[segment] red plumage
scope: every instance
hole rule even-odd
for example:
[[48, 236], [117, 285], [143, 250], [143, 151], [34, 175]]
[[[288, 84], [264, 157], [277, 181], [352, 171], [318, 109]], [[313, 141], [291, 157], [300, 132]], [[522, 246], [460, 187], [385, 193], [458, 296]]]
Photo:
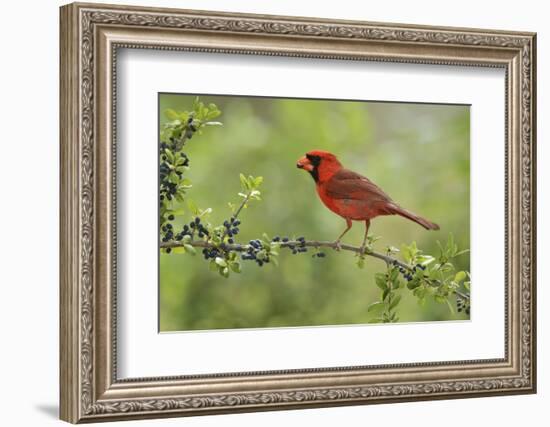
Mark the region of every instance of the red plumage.
[[347, 227], [337, 240], [338, 245], [341, 238], [352, 227], [352, 220], [359, 221], [365, 221], [366, 227], [365, 237], [362, 246], [364, 248], [371, 219], [381, 215], [399, 215], [417, 223], [428, 230], [439, 230], [438, 225], [401, 207], [396, 203], [381, 189], [367, 178], [355, 172], [345, 169], [334, 154], [319, 150], [309, 152], [297, 162], [297, 167], [309, 172], [315, 181], [317, 193], [324, 204], [332, 211], [346, 220]]

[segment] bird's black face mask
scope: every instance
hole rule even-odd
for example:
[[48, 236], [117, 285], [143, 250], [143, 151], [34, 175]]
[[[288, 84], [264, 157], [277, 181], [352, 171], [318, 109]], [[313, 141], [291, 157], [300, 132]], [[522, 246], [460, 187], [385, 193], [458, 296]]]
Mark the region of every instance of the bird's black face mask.
[[306, 155], [306, 156], [312, 166], [312, 169], [308, 171], [316, 183], [317, 181], [318, 183], [319, 177], [318, 168], [321, 162], [321, 158], [322, 157], [313, 155], [307, 154]]

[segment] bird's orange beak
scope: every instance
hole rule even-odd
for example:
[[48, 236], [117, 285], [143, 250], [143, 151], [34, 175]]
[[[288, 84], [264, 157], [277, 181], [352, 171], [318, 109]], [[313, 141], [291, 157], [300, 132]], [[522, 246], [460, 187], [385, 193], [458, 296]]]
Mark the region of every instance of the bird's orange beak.
[[300, 158], [297, 163], [297, 168], [303, 169], [307, 171], [311, 171], [313, 170], [313, 166], [309, 160], [305, 155], [304, 157]]

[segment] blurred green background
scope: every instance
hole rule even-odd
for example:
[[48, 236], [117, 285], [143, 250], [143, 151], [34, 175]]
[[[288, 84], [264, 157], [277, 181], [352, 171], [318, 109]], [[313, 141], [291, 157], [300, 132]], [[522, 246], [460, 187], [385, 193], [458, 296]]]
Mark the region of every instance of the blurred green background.
[[[345, 229], [345, 221], [324, 207], [316, 194], [313, 181], [309, 174], [296, 168], [296, 160], [312, 149], [327, 150], [336, 154], [344, 166], [366, 176], [379, 185], [400, 205], [439, 224], [441, 231], [427, 231], [413, 222], [397, 216], [379, 217], [372, 221], [371, 233], [382, 238], [374, 246], [382, 252], [387, 245], [397, 246], [414, 241], [428, 254], [438, 255], [436, 241], [445, 242], [449, 232], [453, 233], [460, 248], [469, 248], [470, 234], [469, 178], [470, 174], [469, 106], [263, 98], [200, 95], [201, 102], [219, 105], [223, 127], [210, 127], [187, 143], [185, 150], [191, 161], [188, 175], [194, 185], [187, 195], [202, 208], [212, 207], [210, 222], [218, 225], [231, 215], [226, 202], [238, 202], [239, 173], [263, 176], [262, 201], [253, 203], [241, 215], [241, 232], [237, 240], [243, 242], [260, 237], [264, 231], [271, 236], [304, 236], [308, 239], [333, 240]], [[226, 279], [210, 271], [201, 254], [160, 254], [160, 331], [171, 331], [367, 323], [373, 316], [367, 312], [368, 305], [379, 298], [380, 289], [374, 284], [374, 273], [386, 270], [383, 262], [367, 257], [365, 269], [356, 268], [354, 254], [327, 250], [327, 258], [312, 258], [310, 253], [292, 255], [290, 251], [280, 250], [279, 268], [269, 264], [261, 268], [251, 262], [243, 262], [243, 271]], [[400, 290], [403, 298], [397, 311], [401, 322], [467, 319], [466, 314], [452, 314], [446, 304], [439, 304], [430, 299], [422, 307], [407, 288]], [[195, 95], [160, 94], [160, 125], [167, 121], [163, 113], [167, 108], [190, 111]], [[364, 230], [364, 223], [356, 222], [343, 241], [360, 246]], [[469, 254], [457, 258], [456, 268], [469, 271]], [[179, 221], [180, 226], [191, 218], [186, 216]]]

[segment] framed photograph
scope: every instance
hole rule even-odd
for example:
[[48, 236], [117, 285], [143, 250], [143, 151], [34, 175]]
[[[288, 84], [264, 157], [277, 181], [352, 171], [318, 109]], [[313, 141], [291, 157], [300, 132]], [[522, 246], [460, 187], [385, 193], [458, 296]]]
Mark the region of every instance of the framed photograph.
[[61, 418], [71, 423], [527, 393], [536, 391], [536, 333], [535, 33], [526, 33], [103, 5], [73, 4], [61, 7], [61, 275], [60, 352]]

